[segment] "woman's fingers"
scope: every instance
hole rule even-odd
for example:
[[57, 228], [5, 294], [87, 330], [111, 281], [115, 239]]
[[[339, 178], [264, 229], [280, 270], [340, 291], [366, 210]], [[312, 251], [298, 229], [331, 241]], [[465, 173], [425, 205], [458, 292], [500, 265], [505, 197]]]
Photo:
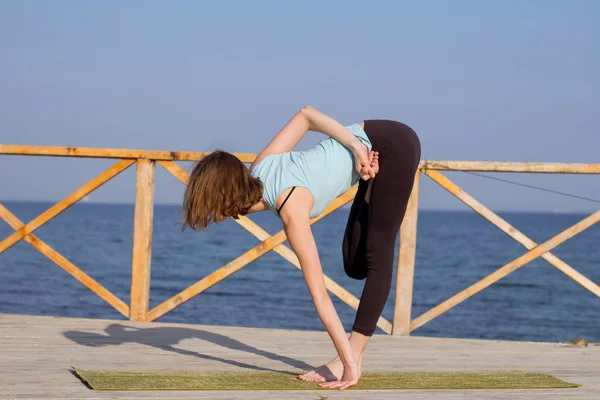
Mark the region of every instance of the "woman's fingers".
[[344, 381], [330, 381], [332, 382], [328, 382], [320, 384], [319, 386], [325, 388], [334, 388], [342, 386], [343, 382]]
[[367, 146], [359, 142], [359, 145], [352, 147], [351, 150], [354, 156], [355, 160], [355, 168], [359, 175], [363, 180], [367, 180], [371, 178], [374, 178], [376, 174], [371, 167], [371, 159], [374, 155], [369, 153]]
[[366, 151], [366, 145], [361, 153], [360, 151], [355, 152], [356, 169], [361, 179], [366, 181], [376, 176], [378, 168], [377, 164], [378, 162], [378, 152], [374, 151]]
[[332, 389], [337, 388], [339, 388], [339, 390], [344, 390], [349, 387], [356, 385], [358, 382], [358, 380], [354, 380], [350, 381], [334, 381], [323, 383], [319, 385], [320, 387]]
[[352, 381], [347, 381], [341, 386], [340, 386], [339, 390], [343, 390], [349, 387], [356, 385], [359, 382], [355, 380]]
[[301, 375], [298, 377], [302, 380], [308, 381], [315, 375], [315, 371], [311, 371], [303, 375]]
[[314, 373], [307, 377], [307, 380], [310, 381], [317, 381], [321, 380], [319, 378], [320, 376], [316, 373]]
[[374, 169], [372, 165], [369, 165], [368, 168], [366, 166], [361, 169], [360, 174], [361, 178], [364, 180], [369, 180], [370, 178], [374, 178], [376, 174]]
[[363, 174], [367, 176], [367, 179], [375, 177], [375, 173], [370, 165], [370, 163], [368, 163], [362, 167]]

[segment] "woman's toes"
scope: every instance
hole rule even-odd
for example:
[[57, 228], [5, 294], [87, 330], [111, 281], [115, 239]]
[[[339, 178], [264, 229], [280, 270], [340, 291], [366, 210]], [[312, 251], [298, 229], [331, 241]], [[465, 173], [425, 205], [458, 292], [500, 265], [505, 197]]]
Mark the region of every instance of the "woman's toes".
[[309, 372], [298, 376], [299, 379], [303, 380], [307, 380], [307, 377], [315, 372], [313, 371], [311, 371]]
[[315, 372], [314, 371], [310, 371], [310, 372], [304, 375], [303, 378], [305, 380], [310, 381], [310, 380], [315, 374]]

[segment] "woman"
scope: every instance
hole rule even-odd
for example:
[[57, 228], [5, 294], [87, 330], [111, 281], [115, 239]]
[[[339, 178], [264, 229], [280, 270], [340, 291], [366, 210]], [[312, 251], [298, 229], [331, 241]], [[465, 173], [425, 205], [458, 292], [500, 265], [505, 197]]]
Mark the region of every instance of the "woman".
[[[362, 357], [389, 295], [393, 270], [395, 240], [402, 222], [420, 158], [420, 142], [413, 130], [400, 122], [383, 120], [369, 120], [346, 127], [308, 105], [297, 113], [258, 155], [249, 169], [233, 155], [218, 150], [200, 160], [193, 168], [184, 197], [184, 226], [203, 231], [210, 223], [270, 209], [281, 219], [289, 242], [299, 260], [305, 280], [319, 317], [332, 340], [338, 355], [333, 361], [298, 377], [303, 380], [324, 382], [321, 387], [344, 389], [356, 384], [360, 378]], [[317, 249], [308, 220], [321, 214], [328, 204], [360, 181], [350, 212], [344, 235], [342, 249], [345, 272], [354, 279], [366, 279], [358, 310], [351, 334], [348, 338], [327, 292]], [[322, 132], [330, 137], [304, 152], [292, 150], [308, 130]]]

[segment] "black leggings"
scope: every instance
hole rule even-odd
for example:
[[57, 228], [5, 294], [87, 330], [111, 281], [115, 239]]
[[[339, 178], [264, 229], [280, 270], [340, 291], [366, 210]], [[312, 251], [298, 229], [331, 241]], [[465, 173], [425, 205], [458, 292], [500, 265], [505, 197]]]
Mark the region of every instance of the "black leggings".
[[380, 171], [373, 180], [369, 203], [364, 200], [370, 182], [360, 180], [358, 191], [352, 204], [344, 236], [342, 249], [345, 273], [352, 278], [366, 280], [352, 330], [367, 336], [372, 336], [390, 292], [394, 263], [395, 241], [404, 216], [412, 189], [421, 154], [420, 142], [415, 132], [409, 127], [399, 122], [384, 120], [366, 120], [364, 129], [372, 144], [372, 149], [379, 152]]

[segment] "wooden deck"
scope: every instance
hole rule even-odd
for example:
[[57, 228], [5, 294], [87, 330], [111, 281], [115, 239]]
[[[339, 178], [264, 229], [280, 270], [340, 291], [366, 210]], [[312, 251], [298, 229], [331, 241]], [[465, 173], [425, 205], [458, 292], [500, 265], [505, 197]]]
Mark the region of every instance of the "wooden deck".
[[333, 348], [325, 332], [299, 331], [164, 323], [154, 323], [0, 314], [0, 398], [5, 399], [117, 399], [150, 398], [178, 399], [183, 398], [216, 399], [319, 399], [318, 394], [333, 399], [360, 399], [364, 398], [397, 399], [600, 399], [600, 346], [574, 347], [561, 344], [408, 337], [376, 335], [370, 343], [364, 362], [364, 370], [427, 371], [462, 371], [515, 369], [551, 374], [567, 381], [582, 384], [580, 388], [564, 389], [457, 391], [333, 391], [329, 390], [273, 392], [198, 392], [101, 392], [88, 389], [69, 371], [71, 366], [90, 369], [165, 370], [267, 369], [293, 371], [321, 364], [333, 356]]

